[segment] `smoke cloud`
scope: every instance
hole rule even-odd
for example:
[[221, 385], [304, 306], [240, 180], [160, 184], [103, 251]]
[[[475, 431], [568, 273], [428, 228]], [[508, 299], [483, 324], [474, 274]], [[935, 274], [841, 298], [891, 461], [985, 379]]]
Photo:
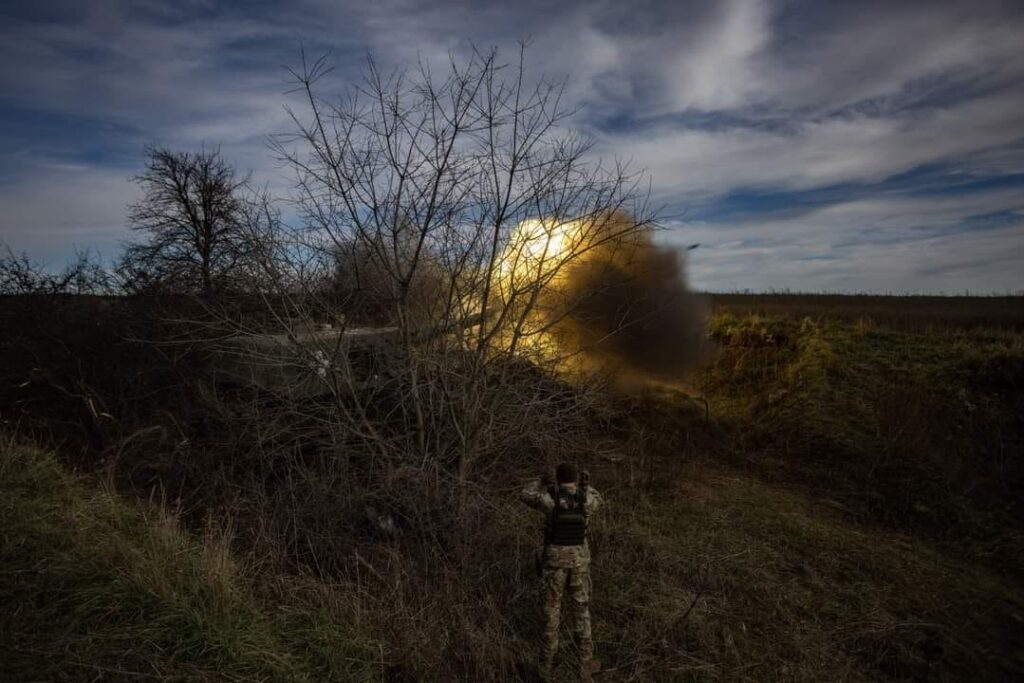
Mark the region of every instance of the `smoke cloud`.
[[626, 229], [631, 223], [628, 217], [614, 216], [605, 221], [586, 253], [568, 264], [546, 294], [545, 309], [553, 324], [552, 333], [562, 348], [577, 351], [585, 367], [613, 373], [622, 381], [651, 380], [676, 381], [709, 355], [712, 346], [705, 335], [709, 307], [705, 298], [687, 287], [684, 252], [654, 244], [652, 229], [633, 231]]

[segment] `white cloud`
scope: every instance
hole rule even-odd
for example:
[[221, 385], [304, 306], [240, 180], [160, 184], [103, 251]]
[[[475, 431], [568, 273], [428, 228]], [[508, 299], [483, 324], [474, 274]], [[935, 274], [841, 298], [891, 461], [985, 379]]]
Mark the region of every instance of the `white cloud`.
[[875, 182], [924, 164], [956, 161], [991, 148], [1013, 144], [1024, 137], [1024, 92], [1009, 91], [981, 100], [969, 100], [945, 108], [908, 112], [885, 118], [857, 115], [797, 123], [785, 130], [742, 128], [719, 130], [680, 129], [664, 126], [636, 133], [605, 134], [601, 139], [603, 153], [630, 158], [650, 173], [660, 194], [665, 197], [708, 196], [747, 186], [764, 186], [797, 189], [847, 182]]
[[[798, 215], [765, 220], [754, 218], [727, 224], [678, 224], [660, 237], [667, 244], [701, 243], [701, 247], [692, 255], [690, 274], [695, 287], [726, 291], [749, 288], [754, 290], [833, 291], [909, 292], [940, 291], [1008, 292], [1024, 290], [1019, 264], [1024, 262], [1024, 197], [1013, 189], [963, 196], [884, 196], [834, 204]], [[1002, 212], [1007, 218], [996, 227], [980, 225], [965, 227], [974, 216]]]
[[752, 93], [758, 91], [759, 69], [756, 59], [768, 43], [771, 35], [769, 5], [764, 0], [730, 0], [722, 3], [714, 19], [687, 42], [678, 45], [678, 52], [666, 60], [665, 84], [672, 96], [671, 100], [675, 110], [698, 109], [727, 109], [744, 105]]

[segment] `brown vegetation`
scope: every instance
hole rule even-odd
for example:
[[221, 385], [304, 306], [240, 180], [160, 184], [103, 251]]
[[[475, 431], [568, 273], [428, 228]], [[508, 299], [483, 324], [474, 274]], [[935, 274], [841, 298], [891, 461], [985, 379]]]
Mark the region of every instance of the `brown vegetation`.
[[715, 310], [743, 315], [753, 314], [836, 319], [854, 323], [867, 328], [875, 326], [901, 330], [925, 332], [934, 329], [985, 327], [1015, 330], [1024, 330], [1024, 297], [1018, 296], [973, 297], [969, 296], [893, 296], [846, 294], [739, 294], [715, 293], [708, 295]]

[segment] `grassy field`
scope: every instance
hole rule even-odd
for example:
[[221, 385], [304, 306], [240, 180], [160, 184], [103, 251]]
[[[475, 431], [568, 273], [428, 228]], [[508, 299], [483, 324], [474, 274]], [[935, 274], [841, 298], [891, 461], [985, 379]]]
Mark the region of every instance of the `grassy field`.
[[967, 296], [901, 296], [806, 294], [797, 295], [781, 294], [716, 294], [709, 294], [715, 312], [729, 312], [737, 314], [781, 315], [789, 317], [839, 320], [900, 330], [927, 331], [938, 329], [987, 327], [1001, 329], [1024, 330], [1024, 296], [971, 297]]
[[[594, 527], [594, 637], [605, 681], [1003, 681], [1024, 674], [1024, 527], [1019, 502], [1024, 483], [1024, 337], [1017, 322], [1019, 298], [976, 313], [994, 300], [957, 300], [949, 310], [917, 298], [834, 304], [835, 297], [741, 297], [715, 298], [709, 329], [719, 352], [686, 383], [603, 397], [590, 408], [589, 432], [575, 435], [609, 507]], [[2, 680], [249, 680], [526, 681], [538, 630], [531, 556], [541, 522], [515, 500], [516, 488], [535, 471], [537, 460], [509, 461], [475, 482], [457, 520], [415, 470], [397, 470], [389, 491], [361, 492], [333, 460], [276, 460], [257, 478], [258, 462], [239, 450], [228, 460], [213, 447], [243, 434], [206, 436], [196, 427], [190, 449], [161, 452], [124, 448], [119, 461], [88, 468], [67, 424], [53, 427], [62, 438], [50, 441], [32, 414], [46, 415], [43, 400], [0, 405], [13, 432], [16, 410], [53, 454], [9, 439], [0, 450], [0, 639]], [[381, 507], [398, 490], [429, 512], [393, 540], [367, 535], [353, 514], [368, 500]], [[289, 498], [270, 516], [249, 505], [252, 489], [295, 478], [303, 498]], [[169, 507], [138, 493], [117, 467], [143, 473], [184, 497]], [[284, 520], [295, 546], [267, 545], [277, 520]], [[572, 680], [568, 656], [561, 661], [560, 680]]]

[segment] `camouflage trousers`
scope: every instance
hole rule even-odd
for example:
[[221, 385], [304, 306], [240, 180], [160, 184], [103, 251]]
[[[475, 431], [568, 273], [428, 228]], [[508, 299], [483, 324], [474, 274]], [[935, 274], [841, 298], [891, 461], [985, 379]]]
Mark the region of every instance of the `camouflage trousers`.
[[579, 651], [579, 665], [583, 680], [590, 680], [590, 663], [593, 656], [593, 647], [589, 606], [591, 590], [591, 582], [589, 564], [581, 564], [573, 567], [561, 567], [548, 565], [544, 567], [542, 581], [542, 607], [545, 619], [545, 625], [541, 646], [540, 669], [543, 676], [550, 677], [559, 642], [559, 629], [561, 618], [561, 604], [564, 593], [568, 593], [568, 601], [572, 627]]

